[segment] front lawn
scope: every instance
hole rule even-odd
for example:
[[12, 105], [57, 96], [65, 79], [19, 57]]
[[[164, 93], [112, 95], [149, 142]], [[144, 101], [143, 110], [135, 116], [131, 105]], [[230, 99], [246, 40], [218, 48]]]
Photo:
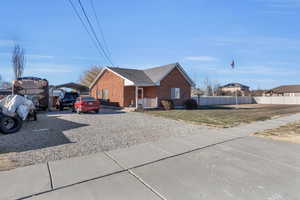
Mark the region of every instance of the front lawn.
[[295, 122], [297, 123], [290, 123], [288, 124], [275, 129], [268, 130], [260, 132], [254, 134], [255, 136], [273, 138], [271, 139], [278, 140], [287, 141], [289, 142], [296, 143], [300, 144], [300, 122]]
[[236, 106], [223, 106], [211, 107], [194, 110], [176, 109], [167, 111], [159, 110], [147, 111], [146, 113], [154, 115], [173, 119], [177, 120], [181, 120], [198, 124], [224, 128], [236, 126], [240, 124], [253, 122], [254, 121], [260, 121], [282, 116], [286, 115], [293, 114], [300, 112], [300, 106], [294, 105], [264, 105], [252, 104], [248, 105], [238, 105], [236, 110]]

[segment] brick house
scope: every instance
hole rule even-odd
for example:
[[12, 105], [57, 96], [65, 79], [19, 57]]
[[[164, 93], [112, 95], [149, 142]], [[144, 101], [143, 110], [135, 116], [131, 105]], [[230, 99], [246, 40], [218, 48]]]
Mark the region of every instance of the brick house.
[[112, 67], [107, 67], [102, 70], [90, 86], [90, 95], [98, 99], [105, 99], [111, 102], [117, 102], [122, 107], [136, 107], [141, 104], [145, 108], [154, 108], [159, 106], [160, 99], [172, 99], [175, 106], [182, 106], [187, 99], [191, 98], [191, 88], [194, 84], [190, 77], [187, 74], [179, 63], [175, 63], [167, 65], [143, 70]]

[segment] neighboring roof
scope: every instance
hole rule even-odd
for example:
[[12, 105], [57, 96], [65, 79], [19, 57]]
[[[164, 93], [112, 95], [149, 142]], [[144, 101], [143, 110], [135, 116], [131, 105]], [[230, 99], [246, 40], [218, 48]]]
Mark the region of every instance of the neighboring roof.
[[72, 82], [68, 83], [67, 83], [59, 85], [53, 86], [56, 88], [69, 88], [74, 89], [81, 92], [86, 92], [88, 91], [88, 87], [84, 86], [84, 85]]
[[102, 70], [97, 76], [96, 78], [91, 85], [90, 88], [94, 86], [94, 85], [106, 69], [112, 71], [123, 78], [132, 82], [134, 85], [145, 86], [159, 85], [161, 80], [168, 74], [176, 67], [177, 67], [182, 74], [191, 85], [194, 86], [195, 84], [182, 68], [179, 63], [173, 63], [175, 64], [170, 64], [162, 66], [146, 69], [144, 70], [132, 69], [113, 67], [107, 67]]
[[270, 90], [270, 92], [277, 93], [300, 93], [300, 85], [282, 85], [284, 86], [280, 86], [276, 88]]
[[248, 88], [250, 87], [239, 83], [230, 83], [228, 84], [227, 84], [221, 87], [221, 88], [225, 88], [238, 87], [244, 87]]

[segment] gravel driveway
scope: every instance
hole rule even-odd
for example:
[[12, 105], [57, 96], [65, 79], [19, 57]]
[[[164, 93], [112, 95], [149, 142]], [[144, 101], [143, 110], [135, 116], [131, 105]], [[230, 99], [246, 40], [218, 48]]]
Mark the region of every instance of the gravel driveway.
[[56, 112], [45, 114], [39, 114], [37, 122], [26, 122], [20, 132], [10, 135], [0, 136], [0, 156], [5, 156], [14, 162], [16, 166], [23, 166], [50, 161], [85, 155], [108, 150], [130, 146], [135, 144], [158, 140], [162, 138], [173, 137], [177, 137], [196, 134], [204, 131], [210, 128], [204, 126], [194, 125], [183, 122], [152, 116], [146, 114], [133, 112], [129, 113], [124, 113], [119, 111], [103, 110], [98, 114], [84, 114], [80, 115], [68, 112]]

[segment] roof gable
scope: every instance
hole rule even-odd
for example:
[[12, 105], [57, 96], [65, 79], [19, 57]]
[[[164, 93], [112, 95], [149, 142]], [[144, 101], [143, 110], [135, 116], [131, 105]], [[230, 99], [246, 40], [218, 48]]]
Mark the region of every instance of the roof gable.
[[175, 64], [171, 64], [157, 67], [146, 69], [144, 71], [147, 75], [147, 76], [151, 78], [151, 80], [155, 83], [159, 82], [168, 74], [175, 68], [176, 64], [175, 62]]
[[154, 85], [153, 81], [147, 76], [143, 70], [132, 69], [120, 68], [108, 68], [110, 69], [122, 76], [131, 81], [136, 85]]
[[165, 78], [173, 69], [178, 68], [178, 69], [190, 85], [193, 86], [195, 85], [191, 78], [190, 78], [179, 63], [172, 63], [174, 64], [163, 65], [165, 66], [156, 67], [144, 70], [145, 73], [150, 77], [153, 82], [159, 85], [159, 82]]

